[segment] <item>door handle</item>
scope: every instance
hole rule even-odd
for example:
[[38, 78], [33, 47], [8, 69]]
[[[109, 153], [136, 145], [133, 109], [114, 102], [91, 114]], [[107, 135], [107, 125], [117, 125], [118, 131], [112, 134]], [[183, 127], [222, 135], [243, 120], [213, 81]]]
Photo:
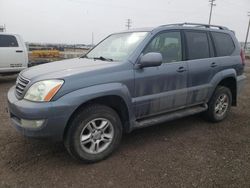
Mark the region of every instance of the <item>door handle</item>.
[[214, 61], [212, 64], [211, 62], [211, 66], [212, 68], [217, 67], [217, 65]]
[[183, 67], [179, 67], [177, 70], [177, 72], [181, 72], [179, 73], [184, 72], [187, 70]]
[[24, 51], [22, 50], [16, 50], [16, 53], [22, 53]]

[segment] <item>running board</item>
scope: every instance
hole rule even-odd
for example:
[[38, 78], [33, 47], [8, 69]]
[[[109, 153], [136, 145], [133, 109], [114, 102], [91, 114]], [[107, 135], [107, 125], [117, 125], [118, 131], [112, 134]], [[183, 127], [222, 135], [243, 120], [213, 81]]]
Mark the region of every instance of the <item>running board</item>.
[[172, 120], [196, 114], [207, 110], [208, 108], [207, 104], [203, 104], [205, 105], [201, 105], [188, 108], [172, 112], [167, 113], [152, 117], [140, 120], [137, 120], [134, 128], [136, 129], [139, 128], [146, 127]]

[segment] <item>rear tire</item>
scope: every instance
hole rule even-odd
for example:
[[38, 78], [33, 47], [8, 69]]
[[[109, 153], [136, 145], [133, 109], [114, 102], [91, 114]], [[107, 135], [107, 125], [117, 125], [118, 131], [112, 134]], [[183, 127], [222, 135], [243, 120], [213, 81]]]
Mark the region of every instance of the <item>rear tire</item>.
[[206, 119], [212, 122], [218, 122], [224, 120], [227, 116], [230, 110], [232, 102], [232, 94], [229, 88], [222, 86], [218, 86], [215, 91], [208, 104], [208, 110], [204, 113]]
[[93, 104], [86, 107], [81, 110], [75, 115], [70, 123], [64, 140], [64, 144], [69, 153], [75, 158], [79, 160], [87, 163], [91, 163], [99, 161], [104, 159], [110, 155], [118, 146], [121, 140], [122, 136], [122, 124], [118, 115], [113, 109], [107, 106], [97, 104]]

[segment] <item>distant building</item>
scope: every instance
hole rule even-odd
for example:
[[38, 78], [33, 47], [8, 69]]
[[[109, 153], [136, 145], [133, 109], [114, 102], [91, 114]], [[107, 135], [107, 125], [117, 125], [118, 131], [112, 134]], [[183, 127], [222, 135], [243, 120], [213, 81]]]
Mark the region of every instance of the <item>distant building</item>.
[[[248, 42], [246, 46], [246, 51], [250, 51], [250, 42]], [[244, 42], [240, 42], [241, 47], [244, 48], [245, 43]]]
[[29, 51], [38, 50], [51, 50], [68, 51], [76, 51], [89, 50], [91, 47], [89, 45], [81, 44], [74, 44], [76, 45], [68, 44], [50, 44], [34, 43], [29, 43], [25, 44], [27, 45]]

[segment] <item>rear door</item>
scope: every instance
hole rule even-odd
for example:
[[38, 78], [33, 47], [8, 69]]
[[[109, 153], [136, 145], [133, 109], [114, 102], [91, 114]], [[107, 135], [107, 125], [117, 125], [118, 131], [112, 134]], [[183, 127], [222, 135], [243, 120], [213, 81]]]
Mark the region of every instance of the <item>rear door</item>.
[[210, 83], [215, 73], [216, 64], [214, 54], [214, 50], [212, 46], [212, 42], [208, 32], [204, 31], [190, 30], [185, 31], [186, 46], [187, 62], [189, 71], [188, 74], [188, 88], [187, 105], [189, 106], [203, 103], [207, 100], [209, 93], [210, 89], [212, 86]]
[[16, 36], [12, 35], [0, 34], [0, 68], [17, 68], [24, 67], [26, 63], [27, 59], [26, 54], [26, 50], [23, 48], [25, 48], [21, 42]]

